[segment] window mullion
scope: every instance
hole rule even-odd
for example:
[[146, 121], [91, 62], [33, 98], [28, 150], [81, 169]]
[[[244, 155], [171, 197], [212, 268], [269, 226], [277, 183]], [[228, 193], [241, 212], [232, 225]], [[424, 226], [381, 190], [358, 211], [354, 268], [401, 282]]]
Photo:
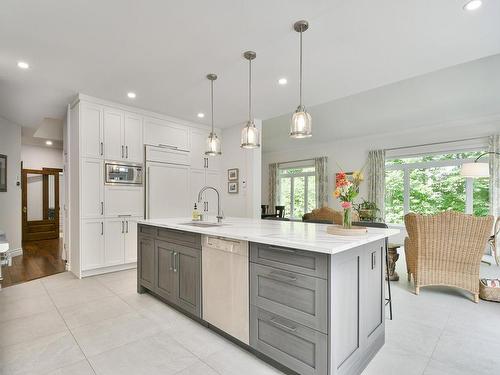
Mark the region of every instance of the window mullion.
[[406, 165], [404, 168], [404, 179], [403, 200], [403, 209], [404, 215], [408, 214], [410, 209], [410, 202], [409, 198], [410, 194], [410, 178], [409, 169]]
[[472, 178], [466, 178], [466, 190], [465, 209], [465, 213], [468, 214], [472, 214], [473, 212], [473, 182]]
[[303, 210], [304, 208], [304, 215], [307, 211], [308, 207], [308, 179], [306, 175], [304, 178], [304, 205]]
[[291, 196], [290, 207], [290, 217], [293, 217], [294, 207], [294, 177], [291, 177], [291, 184], [290, 182], [291, 189], [290, 198]]

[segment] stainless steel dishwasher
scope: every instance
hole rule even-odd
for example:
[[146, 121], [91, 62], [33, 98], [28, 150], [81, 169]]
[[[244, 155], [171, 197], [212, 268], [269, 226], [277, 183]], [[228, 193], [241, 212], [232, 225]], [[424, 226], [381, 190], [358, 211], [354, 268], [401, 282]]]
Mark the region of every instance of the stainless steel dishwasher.
[[203, 309], [202, 316], [205, 321], [249, 345], [249, 273], [248, 242], [240, 241], [205, 235], [202, 240], [202, 283]]

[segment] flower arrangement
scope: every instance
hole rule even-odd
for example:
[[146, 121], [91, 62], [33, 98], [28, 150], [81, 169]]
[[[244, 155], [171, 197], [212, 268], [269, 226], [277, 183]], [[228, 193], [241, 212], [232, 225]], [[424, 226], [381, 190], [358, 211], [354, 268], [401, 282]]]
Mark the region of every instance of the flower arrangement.
[[364, 178], [362, 171], [363, 170], [359, 170], [352, 173], [352, 179], [349, 179], [346, 173], [342, 171], [336, 174], [336, 183], [335, 190], [333, 194], [335, 198], [339, 199], [341, 201], [341, 205], [344, 211], [343, 220], [343, 227], [349, 229], [352, 225], [352, 211], [353, 203], [354, 199], [358, 196], [359, 192], [359, 187]]

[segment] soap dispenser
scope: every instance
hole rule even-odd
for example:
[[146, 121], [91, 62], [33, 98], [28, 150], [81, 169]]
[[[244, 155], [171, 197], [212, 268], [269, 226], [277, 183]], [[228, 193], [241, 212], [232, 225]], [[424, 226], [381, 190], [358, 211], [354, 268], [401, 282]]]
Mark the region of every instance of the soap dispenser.
[[192, 214], [192, 220], [195, 221], [200, 221], [200, 214], [197, 208], [197, 204], [195, 202], [194, 207]]

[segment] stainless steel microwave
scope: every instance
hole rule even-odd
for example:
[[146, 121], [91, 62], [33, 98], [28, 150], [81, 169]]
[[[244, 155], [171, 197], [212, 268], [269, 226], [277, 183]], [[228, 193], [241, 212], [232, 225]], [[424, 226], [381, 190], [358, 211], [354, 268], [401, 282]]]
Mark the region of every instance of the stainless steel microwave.
[[142, 185], [143, 179], [143, 169], [142, 165], [138, 164], [133, 164], [110, 162], [105, 162], [105, 184], [114, 185], [133, 185], [138, 186]]

